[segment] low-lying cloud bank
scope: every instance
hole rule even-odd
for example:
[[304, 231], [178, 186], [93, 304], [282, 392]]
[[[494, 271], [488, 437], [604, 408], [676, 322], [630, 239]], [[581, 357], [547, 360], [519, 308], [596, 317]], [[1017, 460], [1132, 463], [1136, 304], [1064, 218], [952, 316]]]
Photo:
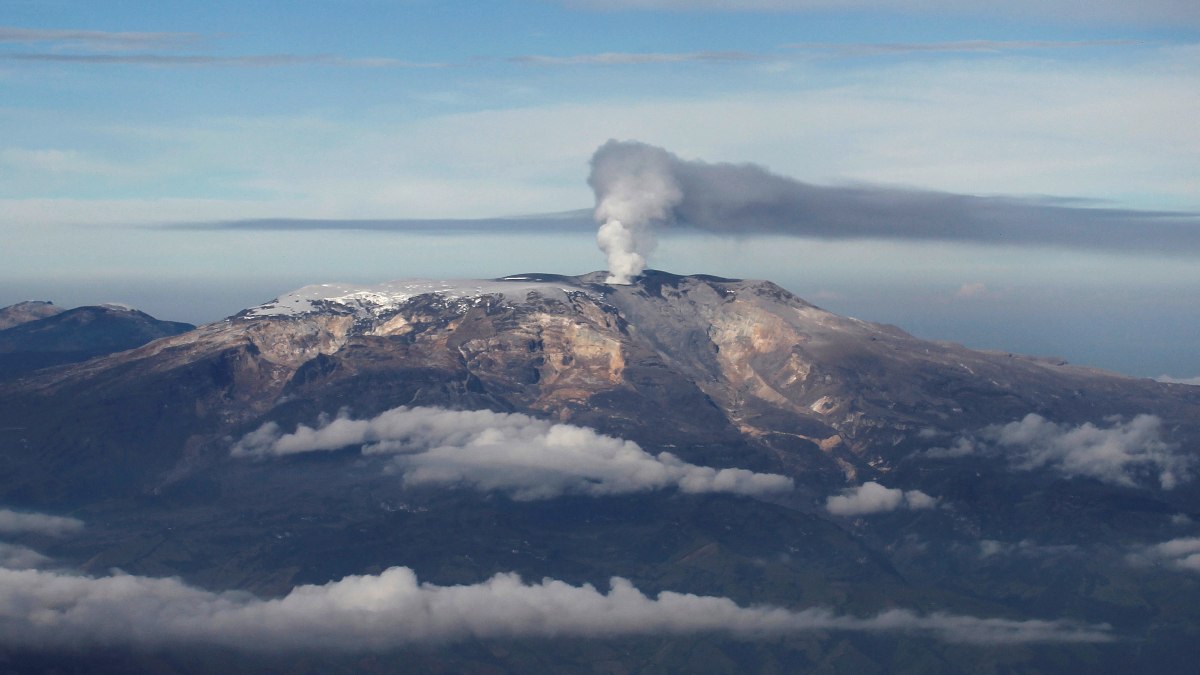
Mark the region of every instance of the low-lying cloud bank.
[[32, 549], [23, 546], [0, 542], [0, 568], [7, 569], [27, 569], [40, 567], [50, 562], [49, 558]]
[[14, 511], [7, 509], [0, 509], [0, 534], [14, 534], [33, 533], [52, 536], [60, 536], [78, 531], [83, 528], [84, 523], [78, 519], [35, 513], [26, 513]]
[[897, 608], [866, 618], [836, 614], [824, 609], [790, 610], [768, 606], [742, 607], [728, 598], [668, 592], [650, 598], [624, 579], [614, 578], [607, 594], [590, 585], [575, 586], [553, 579], [527, 584], [514, 574], [500, 574], [475, 585], [445, 586], [420, 583], [411, 569], [394, 566], [377, 575], [351, 576], [322, 585], [298, 586], [282, 598], [265, 600], [243, 592], [214, 593], [189, 586], [177, 579], [119, 575], [98, 578], [37, 570], [0, 570], [0, 644], [43, 649], [70, 647], [212, 644], [257, 651], [314, 650], [372, 651], [414, 644], [436, 644], [466, 639], [586, 637], [603, 638], [626, 635], [720, 633], [745, 638], [823, 631], [912, 633], [958, 643], [993, 644], [1052, 642], [1101, 642], [1111, 640], [1110, 627], [1059, 620], [1016, 620], [937, 613], [925, 615]]
[[667, 452], [651, 455], [631, 441], [605, 436], [590, 429], [545, 421], [521, 414], [484, 411], [459, 411], [422, 407], [399, 407], [363, 421], [340, 416], [315, 428], [301, 425], [292, 433], [283, 434], [277, 424], [270, 422], [240, 439], [232, 449], [233, 456], [261, 458], [340, 449], [360, 444], [364, 455], [391, 455], [394, 468], [403, 474], [405, 484], [461, 484], [485, 491], [503, 491], [522, 501], [549, 499], [568, 494], [602, 496], [672, 488], [688, 493], [722, 492], [746, 495], [759, 495], [791, 490], [794, 482], [785, 476], [731, 468], [720, 469], [690, 464]]
[[889, 512], [904, 508], [916, 510], [934, 508], [938, 500], [919, 490], [904, 491], [900, 489], [888, 488], [876, 482], [870, 481], [856, 487], [847, 489], [840, 495], [827, 497], [826, 510], [833, 515], [852, 516]]
[[1144, 413], [1126, 421], [1119, 418], [1106, 418], [1107, 428], [1089, 423], [1076, 426], [1056, 423], [1031, 413], [1019, 421], [987, 427], [976, 435], [959, 437], [949, 446], [930, 449], [923, 454], [930, 458], [952, 458], [973, 455], [1004, 455], [1013, 467], [1020, 470], [1050, 469], [1068, 477], [1088, 477], [1110, 484], [1133, 487], [1148, 477], [1154, 477], [1163, 489], [1173, 489], [1181, 482], [1190, 480], [1193, 461], [1178, 445], [1162, 439], [1162, 418]]
[[1188, 378], [1179, 378], [1164, 374], [1155, 378], [1156, 381], [1165, 383], [1182, 384], [1200, 386], [1200, 375]]
[[1200, 572], [1200, 537], [1183, 537], [1174, 539], [1158, 544], [1147, 546], [1130, 555], [1130, 561], [1136, 564], [1164, 565], [1177, 569], [1195, 572]]
[[1053, 556], [1074, 555], [1079, 553], [1080, 549], [1077, 545], [1040, 545], [1028, 538], [1014, 543], [988, 539], [978, 541], [980, 558], [989, 558], [1002, 556], [1038, 557]]
[[[19, 512], [0, 508], [0, 535], [24, 535], [29, 534], [58, 537], [78, 532], [85, 526], [82, 520], [33, 512]], [[26, 546], [0, 541], [0, 569], [20, 570], [40, 567], [51, 562], [49, 558]], [[3, 597], [4, 589], [0, 587], [0, 615], [4, 612]]]

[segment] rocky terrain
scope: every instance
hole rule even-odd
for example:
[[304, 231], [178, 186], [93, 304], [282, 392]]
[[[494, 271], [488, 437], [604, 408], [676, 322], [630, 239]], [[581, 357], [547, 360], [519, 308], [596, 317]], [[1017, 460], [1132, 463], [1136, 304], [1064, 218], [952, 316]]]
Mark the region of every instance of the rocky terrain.
[[[453, 649], [408, 645], [296, 657], [209, 649], [199, 662], [185, 648], [157, 645], [62, 654], [9, 646], [10, 663], [60, 668], [84, 664], [175, 671], [224, 669], [235, 663], [303, 670], [658, 670], [1041, 671], [1183, 666], [1197, 635], [1199, 519], [1200, 388], [1131, 378], [1049, 360], [917, 340], [900, 329], [833, 315], [768, 282], [647, 272], [630, 285], [606, 285], [604, 275], [522, 274], [489, 281], [399, 281], [368, 289], [332, 284], [306, 287], [234, 316], [131, 349], [0, 384], [0, 508], [68, 516], [85, 524], [70, 536], [28, 535], [18, 543], [80, 573], [172, 577], [208, 591], [245, 590], [263, 598], [403, 564], [431, 584], [476, 584], [500, 572], [602, 587], [615, 574], [648, 594], [675, 591], [798, 610], [819, 607], [862, 618], [893, 608], [1028, 621], [1070, 621], [1101, 638], [977, 643], [915, 632], [811, 631], [749, 639], [726, 633], [641, 633], [620, 638], [586, 635], [458, 638]], [[557, 464], [578, 446], [638, 465]], [[0, 331], [1, 336], [67, 316], [66, 312]]]

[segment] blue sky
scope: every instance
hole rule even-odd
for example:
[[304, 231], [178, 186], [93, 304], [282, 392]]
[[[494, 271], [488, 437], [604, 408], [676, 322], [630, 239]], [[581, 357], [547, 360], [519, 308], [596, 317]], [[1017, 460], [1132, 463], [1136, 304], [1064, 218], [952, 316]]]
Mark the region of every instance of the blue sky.
[[[1109, 1], [924, 2], [920, 12], [890, 0], [454, 2], [91, 2], [6, 0], [0, 8], [0, 304], [34, 297], [69, 304], [115, 300], [136, 304], [167, 318], [207, 322], [306, 282], [375, 281], [408, 276], [493, 276], [531, 270], [579, 273], [604, 266], [591, 234], [578, 230], [478, 234], [170, 229], [159, 225], [265, 218], [478, 218], [589, 209], [588, 159], [608, 138], [637, 139], [694, 160], [760, 164], [780, 174], [818, 185], [880, 185], [972, 195], [1049, 196], [1090, 200], [1081, 204], [1159, 211], [1200, 212], [1200, 7], [1192, 0]], [[1055, 355], [1140, 375], [1200, 375], [1200, 266], [1195, 255], [1030, 246], [688, 235], [666, 232], [650, 264], [667, 270], [770, 278], [830, 309], [977, 346]]]

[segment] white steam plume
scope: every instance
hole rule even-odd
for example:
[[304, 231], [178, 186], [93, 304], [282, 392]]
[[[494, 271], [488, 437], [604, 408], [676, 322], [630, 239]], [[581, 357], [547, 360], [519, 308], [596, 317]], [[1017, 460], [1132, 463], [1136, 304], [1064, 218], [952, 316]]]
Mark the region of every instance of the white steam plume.
[[663, 149], [638, 143], [610, 140], [593, 154], [589, 183], [596, 195], [595, 219], [601, 223], [596, 241], [607, 256], [609, 275], [607, 283], [628, 284], [645, 269], [647, 254], [654, 248], [653, 225], [671, 219], [673, 209], [683, 198], [683, 193], [674, 176], [673, 165], [678, 159]]

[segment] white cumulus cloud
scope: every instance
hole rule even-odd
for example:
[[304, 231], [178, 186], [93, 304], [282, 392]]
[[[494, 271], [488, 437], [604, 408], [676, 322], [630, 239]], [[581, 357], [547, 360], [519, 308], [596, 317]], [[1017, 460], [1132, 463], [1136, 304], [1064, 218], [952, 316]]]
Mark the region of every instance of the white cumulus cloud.
[[214, 593], [189, 586], [177, 579], [122, 575], [91, 577], [39, 570], [0, 570], [0, 643], [31, 648], [213, 644], [258, 651], [305, 650], [372, 651], [412, 644], [442, 643], [465, 639], [586, 637], [717, 632], [748, 638], [816, 631], [913, 632], [952, 642], [995, 644], [1042, 642], [1099, 642], [1111, 639], [1108, 625], [1086, 625], [1064, 620], [1017, 620], [936, 613], [926, 615], [896, 608], [865, 619], [816, 608], [797, 611], [768, 606], [744, 607], [727, 598], [668, 592], [650, 598], [625, 579], [613, 578], [606, 593], [589, 584], [575, 586], [551, 578], [528, 584], [514, 574], [499, 574], [478, 584], [445, 586], [421, 583], [411, 569], [394, 566], [377, 575], [351, 576], [325, 584], [297, 586], [280, 599], [262, 599], [245, 592]]
[[1162, 419], [1154, 415], [1140, 414], [1128, 420], [1112, 417], [1106, 419], [1107, 426], [1086, 423], [1075, 426], [1054, 422], [1032, 412], [1019, 421], [986, 427], [976, 435], [959, 437], [950, 447], [938, 447], [925, 451], [922, 456], [933, 459], [957, 458], [975, 454], [1005, 456], [1012, 467], [1021, 470], [1049, 469], [1068, 477], [1087, 477], [1111, 484], [1134, 487], [1148, 475], [1152, 475], [1163, 489], [1170, 489], [1191, 478], [1193, 461], [1178, 445], [1162, 438]]
[[293, 432], [284, 434], [276, 423], [268, 423], [237, 441], [231, 454], [241, 457], [266, 457], [335, 450], [360, 444], [365, 455], [388, 455], [407, 484], [461, 484], [485, 491], [503, 491], [522, 501], [554, 498], [566, 494], [601, 496], [673, 488], [689, 493], [721, 492], [754, 495], [791, 490], [794, 481], [784, 476], [731, 468], [718, 469], [690, 464], [665, 451], [653, 456], [631, 441], [605, 436], [590, 429], [545, 421], [521, 414], [484, 411], [459, 411], [422, 407], [398, 407], [370, 419], [358, 420], [343, 416], [315, 427], [301, 425]]
[[1077, 426], [1055, 423], [1035, 414], [1029, 414], [1020, 421], [989, 427], [983, 436], [997, 445], [1015, 451], [1008, 456], [1017, 468], [1027, 470], [1049, 467], [1067, 476], [1086, 476], [1116, 485], [1135, 486], [1140, 472], [1147, 469], [1155, 474], [1162, 489], [1171, 489], [1190, 476], [1190, 459], [1174, 445], [1161, 438], [1161, 419], [1154, 415], [1141, 414], [1128, 421], [1110, 418], [1108, 428], [1088, 423]]
[[1182, 537], [1169, 540], [1165, 542], [1144, 547], [1129, 556], [1132, 563], [1139, 564], [1159, 564], [1187, 571], [1200, 572], [1200, 537]]
[[845, 489], [841, 495], [830, 496], [826, 500], [826, 510], [833, 515], [846, 516], [864, 515], [894, 511], [903, 508], [918, 510], [932, 508], [937, 504], [937, 499], [919, 490], [906, 491], [894, 488], [888, 488], [876, 482], [870, 481], [856, 487]]

